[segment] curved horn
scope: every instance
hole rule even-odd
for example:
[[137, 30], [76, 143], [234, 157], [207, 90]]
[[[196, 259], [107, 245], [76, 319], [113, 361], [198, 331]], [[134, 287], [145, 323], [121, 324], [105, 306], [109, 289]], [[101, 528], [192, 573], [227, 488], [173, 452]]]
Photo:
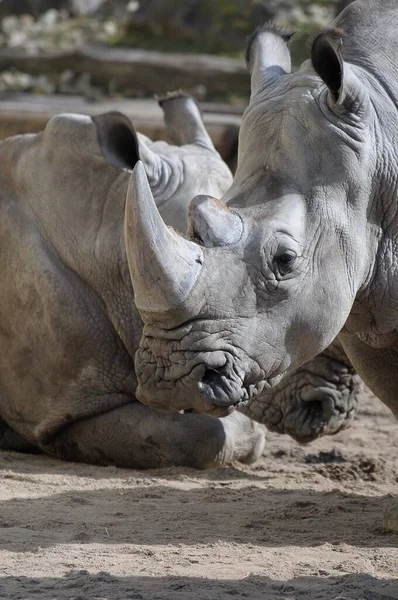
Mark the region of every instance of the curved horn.
[[207, 247], [222, 246], [233, 244], [238, 242], [242, 235], [243, 229], [243, 224], [241, 219], [237, 214], [233, 212], [221, 201], [206, 195], [198, 195], [191, 201], [188, 212], [189, 222], [189, 232], [191, 236], [200, 238], [202, 244]]
[[130, 180], [127, 193], [125, 219], [125, 242], [128, 263], [134, 290], [136, 306], [140, 311], [163, 313], [178, 307], [186, 300], [198, 277], [203, 263], [203, 252], [197, 244], [190, 242], [166, 227], [157, 209], [144, 169], [143, 164], [139, 161], [135, 167]]
[[257, 93], [262, 91], [268, 83], [270, 81], [278, 77], [291, 71], [291, 58], [287, 43], [294, 33], [271, 24], [267, 24], [263, 27], [254, 32], [249, 41], [246, 53], [246, 61], [248, 69], [251, 75], [251, 87], [252, 97]]

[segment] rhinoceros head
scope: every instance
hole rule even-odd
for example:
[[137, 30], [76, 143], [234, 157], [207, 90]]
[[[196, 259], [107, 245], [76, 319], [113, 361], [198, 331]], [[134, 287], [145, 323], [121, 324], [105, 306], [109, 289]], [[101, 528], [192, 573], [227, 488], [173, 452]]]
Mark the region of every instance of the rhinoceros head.
[[252, 82], [251, 100], [243, 118], [237, 171], [231, 188], [220, 201], [206, 195], [195, 198], [189, 207], [190, 226], [187, 238], [166, 227], [158, 212], [142, 164], [138, 163], [131, 178], [126, 202], [125, 243], [136, 303], [145, 324], [140, 347], [136, 355], [137, 397], [153, 407], [177, 410], [191, 408], [223, 415], [277, 383], [287, 371], [299, 366], [326, 348], [344, 326], [356, 295], [366, 276], [367, 252], [364, 246], [366, 219], [363, 199], [368, 196], [370, 183], [364, 167], [369, 159], [367, 140], [369, 101], [353, 69], [343, 61], [341, 52], [342, 34], [334, 30], [321, 33], [312, 44], [312, 68], [304, 66], [298, 73], [290, 74], [290, 57], [286, 44], [288, 33], [272, 28], [259, 30], [249, 44], [248, 61]]

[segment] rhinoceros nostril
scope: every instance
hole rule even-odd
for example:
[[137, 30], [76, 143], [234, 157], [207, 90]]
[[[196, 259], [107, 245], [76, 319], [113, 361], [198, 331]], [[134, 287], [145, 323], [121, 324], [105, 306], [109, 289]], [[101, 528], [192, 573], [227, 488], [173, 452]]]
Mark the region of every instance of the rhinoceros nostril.
[[213, 402], [216, 406], [225, 407], [235, 404], [241, 400], [242, 393], [241, 390], [241, 386], [237, 386], [237, 383], [231, 380], [225, 373], [225, 369], [221, 368], [222, 369], [207, 369], [198, 384], [199, 392], [205, 396], [209, 400]]
[[220, 370], [216, 369], [206, 369], [206, 370], [202, 378], [202, 382], [203, 384], [211, 387], [211, 388], [215, 387], [220, 384], [221, 378], [224, 376]]
[[206, 398], [210, 400], [218, 406], [228, 406], [230, 402], [224, 391], [219, 387], [220, 374], [219, 370], [210, 369], [206, 369], [201, 381], [198, 383], [199, 390]]

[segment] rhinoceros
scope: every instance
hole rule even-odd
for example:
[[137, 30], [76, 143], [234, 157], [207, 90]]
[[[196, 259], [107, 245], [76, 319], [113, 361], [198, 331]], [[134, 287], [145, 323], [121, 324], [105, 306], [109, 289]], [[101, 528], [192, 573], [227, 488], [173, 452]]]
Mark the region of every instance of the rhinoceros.
[[[131, 240], [125, 214], [126, 193], [130, 199], [135, 184], [130, 171], [141, 157], [149, 181], [155, 217], [179, 229], [185, 229], [189, 199], [198, 194], [224, 194], [232, 183], [231, 173], [218, 155], [205, 129], [196, 103], [186, 95], [173, 95], [161, 101], [168, 132], [179, 146], [154, 141], [135, 133], [128, 118], [114, 112], [92, 118], [76, 115], [54, 116], [41, 134], [18, 136], [1, 142], [0, 269], [2, 280], [0, 291], [0, 448], [32, 451], [41, 450], [64, 459], [141, 468], [178, 464], [202, 468], [235, 460], [250, 462], [259, 457], [264, 447], [264, 430], [238, 411], [222, 420], [210, 415], [159, 413], [139, 403], [135, 397], [136, 379], [133, 362], [144, 326], [137, 309], [127, 257], [133, 243], [140, 258], [149, 251], [142, 233], [137, 228]], [[333, 347], [286, 380], [287, 385], [244, 408], [249, 415], [279, 431], [286, 431], [304, 440], [337, 430], [352, 414], [355, 403], [354, 376], [348, 360]], [[163, 245], [162, 234], [178, 243], [177, 250], [196, 246], [168, 228], [153, 239], [154, 251], [159, 250], [177, 273], [184, 254], [173, 255]], [[163, 283], [148, 265], [148, 298], [157, 303]], [[212, 227], [224, 219], [225, 207], [216, 204], [212, 224], [202, 223], [202, 236], [215, 236]], [[321, 411], [315, 398], [339, 395], [343, 408], [338, 415], [329, 401], [329, 410]], [[180, 361], [177, 342], [175, 354], [158, 366], [153, 378], [167, 380], [167, 360]], [[220, 299], [230, 282], [231, 273], [220, 273], [215, 287]], [[313, 406], [315, 425], [300, 419], [304, 406]], [[153, 216], [141, 213], [145, 227], [154, 227]], [[138, 286], [138, 301], [141, 308], [143, 289]], [[186, 359], [193, 355], [187, 344]], [[300, 422], [297, 436], [294, 423]], [[235, 235], [233, 228], [224, 234]], [[170, 378], [164, 388], [173, 384]]]
[[139, 341], [142, 325], [136, 309], [123, 236], [124, 208], [129, 174], [116, 158], [122, 151], [135, 161], [141, 156], [160, 212], [165, 220], [177, 227], [185, 227], [188, 201], [198, 192], [223, 194], [232, 182], [232, 175], [213, 145], [203, 124], [197, 104], [188, 96], [172, 95], [161, 100], [167, 132], [181, 146], [170, 146], [164, 142], [153, 142], [140, 134], [136, 135], [128, 118], [115, 112], [91, 118], [79, 115], [59, 115], [51, 119], [42, 134], [19, 136], [3, 141], [0, 145], [2, 188], [0, 210], [0, 270], [2, 277], [0, 298], [0, 448], [30, 451], [42, 450], [61, 458], [142, 468], [176, 464], [204, 467], [232, 460], [252, 461], [260, 455], [264, 445], [263, 429], [243, 415], [223, 423], [217, 418], [191, 414], [161, 415], [136, 402], [133, 357]]
[[[219, 199], [200, 195], [189, 204], [189, 240], [167, 230], [158, 213], [140, 162], [135, 166], [127, 197], [126, 241], [129, 267], [134, 287], [136, 305], [145, 324], [135, 362], [138, 384], [136, 395], [144, 403], [155, 408], [193, 409], [211, 414], [227, 414], [245, 404], [256, 402], [287, 377], [321, 352], [338, 336], [357, 372], [374, 393], [398, 415], [397, 385], [398, 255], [397, 179], [398, 97], [398, 3], [391, 0], [359, 0], [349, 5], [330, 27], [312, 39], [311, 59], [293, 74], [288, 46], [291, 33], [272, 24], [257, 30], [248, 44], [247, 62], [251, 77], [251, 96], [240, 130], [238, 164], [232, 187]], [[312, 400], [296, 413], [309, 430], [319, 417]], [[339, 405], [340, 394], [326, 395], [326, 411], [345, 412], [344, 402]]]

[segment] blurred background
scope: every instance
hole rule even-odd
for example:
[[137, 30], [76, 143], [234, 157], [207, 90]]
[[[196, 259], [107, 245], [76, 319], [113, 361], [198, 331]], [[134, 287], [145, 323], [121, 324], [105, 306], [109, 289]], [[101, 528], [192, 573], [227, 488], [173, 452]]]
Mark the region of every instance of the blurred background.
[[130, 116], [139, 130], [153, 138], [164, 138], [164, 133], [160, 111], [153, 97], [179, 88], [193, 94], [201, 103], [206, 123], [219, 150], [233, 168], [236, 157], [236, 141], [240, 118], [249, 96], [249, 79], [243, 59], [246, 37], [258, 26], [271, 19], [296, 31], [290, 47], [295, 68], [308, 56], [307, 41], [312, 33], [326, 26], [350, 0], [55, 0], [0, 0], [0, 137], [42, 129], [50, 116], [57, 112], [80, 112], [92, 114], [111, 109], [121, 110]]

